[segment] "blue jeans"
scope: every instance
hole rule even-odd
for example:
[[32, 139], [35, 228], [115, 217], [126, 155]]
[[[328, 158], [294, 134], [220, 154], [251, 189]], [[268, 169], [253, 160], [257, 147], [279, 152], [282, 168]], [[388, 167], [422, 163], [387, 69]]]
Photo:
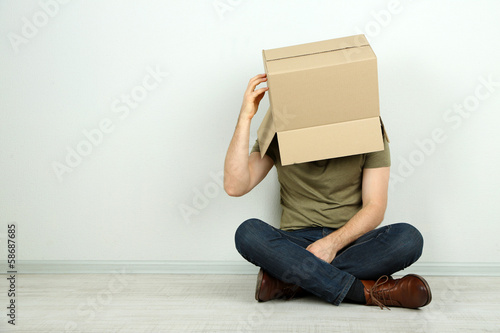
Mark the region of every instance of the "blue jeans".
[[384, 226], [373, 230], [365, 234], [337, 253], [336, 257], [330, 264], [318, 258], [305, 249], [308, 245], [336, 230], [335, 229], [318, 227], [289, 231], [280, 230], [258, 219], [249, 219], [241, 224], [236, 231], [235, 238], [236, 249], [248, 261], [262, 268], [271, 275], [284, 282], [296, 284], [305, 290], [335, 305], [340, 304], [356, 278], [364, 280], [374, 280], [383, 275], [390, 275], [407, 267], [414, 263], [421, 256], [423, 245], [423, 238], [419, 231], [411, 225], [404, 223], [400, 223]]

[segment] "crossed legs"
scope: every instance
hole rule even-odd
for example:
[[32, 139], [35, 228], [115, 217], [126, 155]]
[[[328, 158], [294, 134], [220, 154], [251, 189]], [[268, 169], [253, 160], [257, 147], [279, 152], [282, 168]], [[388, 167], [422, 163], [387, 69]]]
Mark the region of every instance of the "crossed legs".
[[384, 275], [390, 275], [411, 265], [421, 256], [423, 244], [423, 239], [419, 231], [411, 225], [404, 223], [399, 223], [381, 227], [367, 233], [351, 244], [337, 253], [336, 257], [331, 264], [324, 262], [305, 249], [308, 245], [334, 231], [329, 228], [309, 228], [293, 231], [284, 231], [273, 227], [259, 219], [249, 219], [241, 224], [235, 233], [235, 241], [238, 252], [248, 261], [262, 268], [272, 276], [286, 283], [294, 284], [315, 295], [333, 304], [340, 305], [356, 278], [364, 280], [375, 280]]

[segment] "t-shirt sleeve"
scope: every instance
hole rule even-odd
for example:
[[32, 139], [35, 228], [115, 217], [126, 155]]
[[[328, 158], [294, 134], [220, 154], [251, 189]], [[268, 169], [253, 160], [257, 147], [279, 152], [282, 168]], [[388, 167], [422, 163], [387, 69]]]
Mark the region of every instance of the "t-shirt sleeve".
[[[266, 150], [266, 155], [268, 155], [272, 159], [275, 164], [276, 162], [275, 148], [277, 147], [277, 145], [276, 136], [271, 143], [267, 151]], [[260, 146], [258, 142], [258, 140], [256, 140], [255, 143], [252, 148], [250, 153], [257, 152], [261, 153], [260, 152]]]
[[391, 166], [390, 151], [389, 144], [385, 135], [384, 136], [383, 138], [384, 142], [384, 150], [370, 153], [366, 154], [366, 160], [365, 158], [364, 168], [372, 168], [387, 167]]
[[259, 140], [256, 140], [252, 148], [250, 153], [259, 152], [260, 154], [260, 147], [258, 141]]

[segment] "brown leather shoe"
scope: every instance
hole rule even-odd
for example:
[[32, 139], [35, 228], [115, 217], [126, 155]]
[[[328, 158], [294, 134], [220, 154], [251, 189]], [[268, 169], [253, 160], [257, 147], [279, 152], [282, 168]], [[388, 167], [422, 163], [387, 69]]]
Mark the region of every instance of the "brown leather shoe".
[[271, 276], [261, 268], [258, 274], [256, 288], [255, 299], [260, 302], [265, 302], [274, 299], [285, 299], [287, 300], [305, 295], [306, 293], [302, 288], [296, 285], [290, 283], [286, 283], [279, 280]]
[[367, 302], [366, 305], [378, 305], [382, 309], [385, 307], [392, 306], [410, 308], [418, 308], [428, 305], [432, 299], [431, 291], [429, 286], [425, 279], [418, 275], [410, 274], [400, 279], [394, 279], [385, 275], [381, 277], [376, 281], [364, 280], [361, 281], [365, 287], [365, 297]]

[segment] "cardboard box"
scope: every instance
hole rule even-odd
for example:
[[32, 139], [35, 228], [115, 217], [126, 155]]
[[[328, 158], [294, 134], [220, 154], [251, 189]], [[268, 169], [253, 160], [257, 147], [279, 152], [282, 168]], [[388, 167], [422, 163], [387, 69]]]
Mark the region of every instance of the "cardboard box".
[[282, 165], [286, 165], [383, 150], [384, 146], [383, 142], [379, 109], [377, 63], [376, 57], [364, 35], [348, 37], [268, 50], [263, 50], [264, 65], [268, 80], [270, 107], [258, 131], [258, 138], [262, 157], [265, 153], [275, 134], [277, 133]]

